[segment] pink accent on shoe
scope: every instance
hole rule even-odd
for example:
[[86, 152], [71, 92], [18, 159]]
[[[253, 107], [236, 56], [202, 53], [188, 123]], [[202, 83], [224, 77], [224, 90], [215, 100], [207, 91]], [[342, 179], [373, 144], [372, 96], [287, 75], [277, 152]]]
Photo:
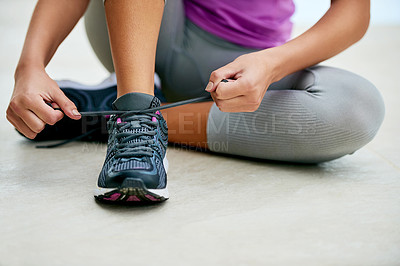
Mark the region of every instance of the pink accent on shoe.
[[105, 200], [115, 201], [122, 195], [119, 193], [115, 193], [113, 194], [108, 198], [102, 198]]
[[117, 124], [122, 123], [122, 122], [121, 118], [117, 118]]
[[156, 111], [156, 114], [159, 115], [160, 115], [160, 111]]
[[145, 197], [153, 201], [160, 201], [160, 199], [158, 199], [152, 196], [153, 195], [146, 194]]
[[110, 115], [105, 115], [105, 118], [108, 119], [112, 116]]
[[157, 122], [157, 121], [156, 117], [152, 117], [152, 122]]
[[133, 201], [138, 202], [141, 200], [139, 198], [133, 195], [131, 197], [130, 195], [126, 201]]

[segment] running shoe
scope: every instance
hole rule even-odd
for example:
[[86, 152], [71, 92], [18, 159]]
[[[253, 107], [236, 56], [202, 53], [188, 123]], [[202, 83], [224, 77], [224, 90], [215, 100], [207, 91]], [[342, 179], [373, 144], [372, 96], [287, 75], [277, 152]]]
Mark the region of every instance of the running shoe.
[[[67, 80], [56, 81], [60, 88], [65, 94], [76, 106], [80, 112], [95, 111], [108, 111], [112, 110], [112, 104], [115, 100], [117, 96], [117, 86], [115, 74], [113, 74], [98, 85], [90, 86]], [[107, 117], [99, 115], [100, 116], [83, 117], [79, 120], [73, 120], [66, 116], [65, 116], [54, 125], [46, 125], [45, 129], [40, 132], [34, 139], [36, 141], [57, 140], [72, 139], [90, 132], [92, 132], [82, 140], [93, 141], [101, 141], [106, 142], [108, 137], [106, 125], [107, 123]]]
[[147, 94], [139, 93], [129, 93], [118, 98], [113, 104], [114, 110], [125, 111], [124, 113], [111, 116], [107, 124], [109, 134], [107, 151], [105, 161], [99, 176], [97, 187], [95, 191], [95, 198], [102, 202], [133, 203], [148, 202], [161, 202], [168, 199], [167, 180], [167, 174], [168, 162], [166, 158], [166, 151], [168, 140], [168, 131], [166, 122], [159, 111], [145, 111], [148, 109], [160, 106], [160, 100], [156, 97]]
[[[117, 83], [115, 73], [112, 73], [109, 77], [99, 84], [95, 85], [86, 85], [76, 82], [68, 80], [64, 80], [56, 81], [60, 88], [65, 94], [76, 106], [79, 112], [91, 112], [112, 111], [112, 103], [117, 99]], [[73, 139], [82, 136], [81, 140], [90, 141], [96, 141], [107, 142], [108, 137], [107, 128], [107, 124], [108, 116], [102, 115], [97, 115], [93, 116], [84, 116], [79, 120], [73, 120], [66, 116], [54, 125], [46, 125], [45, 129], [38, 134], [34, 140], [36, 141], [59, 140], [64, 140]], [[163, 101], [166, 101], [161, 91], [159, 77], [155, 73], [155, 88], [154, 92], [156, 96]]]

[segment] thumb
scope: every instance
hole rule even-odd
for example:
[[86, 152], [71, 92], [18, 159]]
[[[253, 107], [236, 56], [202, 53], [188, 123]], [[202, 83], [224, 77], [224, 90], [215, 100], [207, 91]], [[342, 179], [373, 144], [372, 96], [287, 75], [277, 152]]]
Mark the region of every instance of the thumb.
[[82, 117], [81, 116], [77, 109], [77, 108], [73, 102], [61, 91], [63, 90], [57, 89], [59, 90], [55, 91], [52, 97], [55, 103], [63, 110], [64, 114], [71, 118], [71, 119], [78, 120]]
[[236, 62], [232, 62], [212, 72], [210, 76], [209, 82], [205, 90], [209, 92], [211, 92], [215, 91], [221, 81], [227, 79], [233, 78], [240, 70], [239, 66]]

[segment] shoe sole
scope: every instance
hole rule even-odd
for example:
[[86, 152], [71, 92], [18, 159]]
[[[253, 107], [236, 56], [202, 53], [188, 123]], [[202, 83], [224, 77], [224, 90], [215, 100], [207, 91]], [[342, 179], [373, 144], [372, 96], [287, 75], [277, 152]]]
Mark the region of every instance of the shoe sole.
[[149, 203], [162, 202], [168, 199], [169, 197], [167, 188], [161, 189], [147, 189], [143, 183], [143, 181], [139, 179], [129, 178], [129, 187], [113, 188], [103, 188], [97, 187], [96, 191], [94, 196], [96, 200], [103, 202], [112, 203]]
[[[126, 178], [127, 182], [124, 181], [121, 187], [115, 188], [108, 188], [96, 187], [94, 194], [95, 199], [101, 202], [106, 203], [130, 204], [145, 203], [153, 203], [162, 202], [169, 199], [169, 193], [167, 187], [163, 189], [147, 189], [142, 180], [135, 178]], [[169, 163], [166, 157], [164, 157], [163, 163], [166, 175], [169, 167]]]

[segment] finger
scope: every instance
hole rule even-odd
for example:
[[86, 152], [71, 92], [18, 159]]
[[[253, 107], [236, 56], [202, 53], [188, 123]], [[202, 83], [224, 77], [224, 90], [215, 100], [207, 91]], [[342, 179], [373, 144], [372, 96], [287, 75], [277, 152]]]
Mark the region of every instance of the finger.
[[220, 111], [228, 113], [233, 112], [237, 113], [238, 112], [255, 112], [258, 108], [255, 107], [251, 105], [240, 105], [242, 106], [230, 107], [223, 107], [219, 108]]
[[34, 132], [37, 133], [41, 132], [44, 128], [45, 126], [45, 122], [43, 121], [31, 111], [25, 108], [21, 108], [20, 106], [13, 104], [15, 105], [10, 105], [10, 107], [15, 114]]
[[226, 82], [220, 82], [216, 88], [214, 92], [210, 92], [215, 95], [215, 98], [221, 100], [225, 100], [234, 98], [245, 95], [245, 90], [243, 85], [242, 78], [239, 78], [239, 79]]
[[251, 105], [246, 103], [245, 102], [245, 98], [244, 96], [240, 96], [235, 98], [227, 100], [218, 100], [220, 99], [215, 100], [215, 102], [217, 106], [221, 111], [226, 112], [240, 112], [245, 111], [250, 109]]
[[221, 111], [226, 112], [253, 112], [257, 110], [261, 103], [261, 99], [256, 99], [252, 101], [249, 100], [249, 97], [245, 96], [240, 96], [235, 98], [226, 100], [218, 100], [218, 98], [215, 102], [217, 106]]
[[60, 108], [60, 106], [56, 103], [51, 103], [51, 104], [54, 110], [55, 109]]
[[51, 96], [55, 103], [59, 106], [60, 106], [63, 111], [66, 115], [72, 119], [77, 120], [79, 120], [81, 117], [80, 113], [78, 112], [77, 108], [74, 103], [70, 100], [66, 96], [61, 90], [55, 90], [55, 91]]
[[17, 114], [32, 131], [36, 133], [40, 133], [44, 128], [46, 124], [44, 121], [43, 121], [31, 111], [30, 110], [26, 110], [18, 114], [17, 112]]
[[237, 75], [240, 70], [240, 66], [235, 62], [232, 62], [212, 72], [210, 76], [209, 82], [205, 90], [209, 92], [215, 91], [215, 90], [222, 80], [226, 79], [233, 78]]
[[7, 111], [7, 120], [21, 133], [25, 136], [30, 139], [34, 139], [37, 135], [37, 133], [33, 132], [22, 120], [22, 119], [17, 116], [14, 112], [9, 109]]
[[63, 114], [61, 111], [55, 110], [47, 104], [39, 97], [39, 99], [35, 102], [40, 104], [30, 107], [28, 106], [29, 109], [34, 113], [43, 121], [47, 124], [53, 125], [57, 122], [63, 118]]

